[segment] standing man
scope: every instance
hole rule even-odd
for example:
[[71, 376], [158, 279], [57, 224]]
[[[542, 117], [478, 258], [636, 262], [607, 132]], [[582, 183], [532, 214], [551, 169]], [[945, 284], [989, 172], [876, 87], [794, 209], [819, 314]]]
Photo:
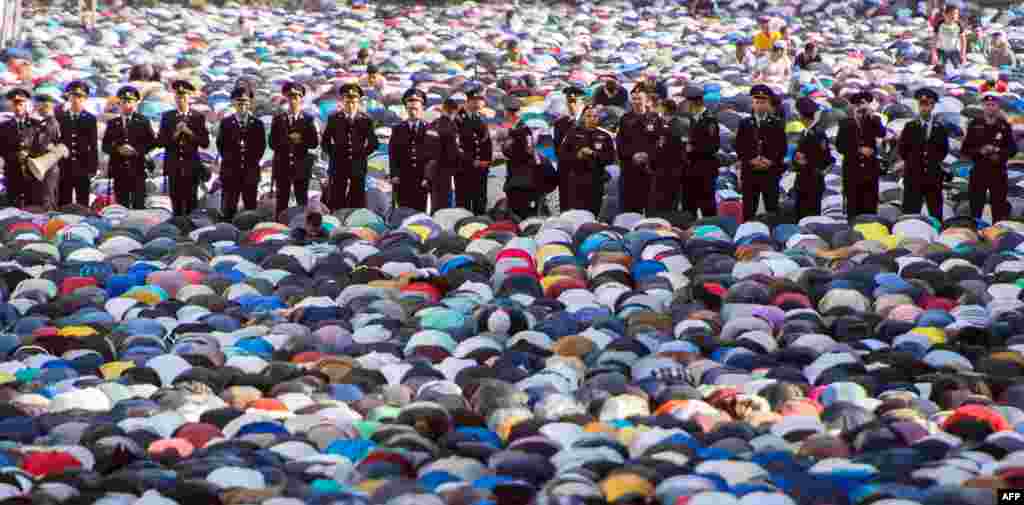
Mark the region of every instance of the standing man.
[[7, 93], [7, 98], [12, 104], [14, 117], [2, 125], [0, 132], [0, 143], [7, 181], [9, 200], [9, 205], [21, 207], [28, 205], [41, 205], [40, 181], [33, 176], [27, 165], [29, 158], [37, 157], [47, 153], [52, 145], [57, 141], [57, 133], [51, 124], [30, 116], [28, 102], [31, 96], [26, 89], [17, 88]]
[[302, 111], [302, 101], [306, 90], [300, 83], [288, 82], [283, 85], [282, 92], [288, 100], [288, 110], [273, 117], [269, 139], [270, 146], [274, 153], [272, 175], [276, 193], [276, 217], [288, 208], [293, 189], [297, 203], [300, 207], [305, 207], [308, 201], [308, 190], [314, 158], [311, 152], [319, 146], [319, 136], [313, 116]]
[[[578, 125], [583, 107], [582, 97], [586, 95], [581, 88], [574, 86], [568, 86], [563, 91], [569, 113], [560, 117], [554, 123], [553, 139], [556, 152], [568, 134]], [[567, 209], [569, 182], [569, 172], [558, 167], [558, 188], [559, 204], [562, 211]]]
[[809, 97], [801, 97], [795, 105], [804, 128], [800, 135], [793, 158], [793, 167], [796, 174], [795, 188], [797, 193], [797, 218], [820, 215], [825, 184], [825, 171], [833, 162], [826, 133], [819, 122], [818, 105]]
[[782, 121], [772, 114], [774, 94], [767, 85], [755, 85], [751, 91], [753, 115], [742, 120], [738, 128], [736, 139], [736, 150], [740, 161], [741, 173], [741, 188], [745, 221], [751, 220], [756, 216], [762, 195], [766, 211], [772, 214], [778, 210], [779, 198], [779, 180], [784, 167], [784, 161], [787, 150], [787, 139]]
[[486, 101], [478, 88], [466, 91], [467, 100], [465, 113], [458, 122], [459, 140], [463, 155], [460, 168], [455, 175], [455, 190], [457, 205], [470, 211], [475, 215], [487, 213], [487, 182], [490, 166], [493, 160], [493, 145], [488, 128], [481, 114]]
[[240, 195], [246, 210], [257, 209], [258, 186], [260, 181], [260, 163], [266, 150], [267, 144], [264, 124], [251, 113], [253, 91], [245, 85], [235, 87], [231, 94], [236, 114], [223, 118], [217, 135], [216, 144], [222, 159], [220, 177], [223, 187], [222, 212], [224, 219], [231, 221], [235, 216]]
[[396, 205], [401, 206], [425, 212], [427, 196], [430, 180], [435, 174], [440, 141], [438, 132], [427, 125], [423, 119], [424, 106], [426, 102], [426, 95], [423, 91], [413, 88], [406, 91], [403, 96], [403, 102], [409, 119], [395, 126], [388, 146], [390, 175], [393, 186], [393, 191], [397, 191]]
[[368, 157], [378, 149], [379, 143], [375, 131], [375, 123], [368, 115], [360, 110], [361, 101], [364, 95], [363, 89], [357, 84], [349, 83], [341, 86], [339, 92], [342, 102], [341, 110], [331, 115], [328, 119], [322, 136], [322, 150], [329, 158], [329, 187], [332, 194], [328, 195], [329, 207], [333, 209], [346, 208], [366, 208], [365, 186], [368, 169]]
[[136, 107], [140, 99], [140, 92], [134, 86], [125, 86], [118, 90], [121, 116], [109, 121], [102, 142], [103, 152], [109, 155], [108, 172], [113, 181], [113, 187], [116, 199], [124, 206], [133, 209], [143, 209], [145, 204], [146, 155], [157, 146], [157, 138], [148, 119], [136, 113]]
[[607, 75], [602, 77], [604, 85], [599, 87], [594, 91], [593, 98], [594, 105], [610, 106], [614, 106], [622, 108], [626, 108], [629, 101], [629, 93], [619, 83], [617, 79], [614, 75]]
[[878, 141], [885, 137], [885, 129], [879, 117], [871, 113], [870, 106], [874, 99], [870, 92], [864, 91], [852, 95], [850, 99], [853, 115], [841, 121], [836, 139], [837, 149], [843, 156], [843, 186], [847, 218], [852, 222], [855, 217], [861, 214], [872, 214], [877, 212], [879, 195], [880, 161], [876, 154]]
[[[438, 133], [438, 160], [436, 173], [430, 179], [430, 212], [434, 214], [437, 210], [450, 207], [452, 199], [453, 177], [457, 177], [457, 172], [463, 168], [464, 150], [460, 140], [459, 130], [462, 120], [459, 114], [459, 104], [452, 98], [448, 98], [442, 103], [441, 114], [431, 125], [432, 129]], [[480, 190], [479, 186], [472, 189], [472, 195], [459, 195], [468, 200], [475, 198]], [[476, 210], [466, 205], [467, 209], [476, 214]]]
[[158, 137], [158, 144], [165, 148], [164, 172], [168, 178], [169, 190], [174, 216], [188, 216], [197, 206], [197, 187], [205, 181], [199, 151], [209, 147], [210, 139], [204, 116], [190, 109], [190, 99], [195, 90], [194, 86], [186, 80], [177, 80], [170, 85], [175, 94], [176, 109], [162, 114]]
[[969, 123], [967, 133], [961, 148], [963, 155], [973, 161], [974, 165], [968, 182], [972, 217], [981, 218], [987, 194], [990, 194], [993, 223], [1008, 219], [1010, 212], [1010, 206], [1007, 200], [1008, 182], [1006, 167], [1007, 161], [1018, 153], [1013, 137], [1012, 128], [1001, 112], [998, 96], [988, 94], [983, 97], [984, 113], [982, 117], [974, 119]]
[[580, 125], [569, 133], [559, 147], [560, 170], [567, 170], [569, 182], [566, 202], [562, 207], [562, 211], [577, 209], [589, 210], [597, 217], [600, 213], [604, 186], [608, 179], [606, 167], [615, 162], [615, 153], [614, 138], [606, 131], [599, 128], [601, 106], [589, 105], [583, 111]]
[[[35, 109], [36, 117], [43, 125], [44, 130], [50, 141], [47, 152], [55, 150], [62, 155], [60, 160], [66, 159], [66, 146], [60, 143], [60, 126], [55, 114], [56, 97], [43, 93], [37, 93], [35, 97], [36, 105]], [[58, 184], [61, 178], [60, 161], [50, 168], [45, 174], [41, 181], [37, 177], [31, 186], [30, 197], [32, 204], [41, 206], [46, 209], [55, 209], [57, 205]]]
[[621, 170], [619, 184], [621, 212], [645, 213], [651, 194], [651, 182], [660, 152], [664, 145], [665, 125], [656, 112], [649, 110], [651, 97], [655, 96], [653, 91], [642, 85], [638, 85], [631, 93], [632, 110], [623, 115], [620, 121], [616, 138], [616, 144]]
[[78, 205], [89, 206], [91, 178], [97, 173], [99, 164], [97, 118], [83, 108], [90, 91], [89, 86], [82, 81], [73, 81], [66, 86], [65, 91], [67, 97], [68, 108], [57, 116], [60, 133], [60, 142], [69, 148], [69, 156], [60, 162], [60, 176], [58, 195], [58, 207], [72, 203], [72, 196]]
[[698, 210], [704, 218], [716, 215], [715, 184], [719, 174], [720, 164], [717, 154], [720, 148], [720, 134], [717, 116], [710, 112], [704, 104], [704, 90], [700, 87], [692, 86], [685, 89], [687, 111], [691, 118], [688, 140], [685, 145], [687, 164], [682, 180], [683, 188], [682, 211], [691, 212], [696, 218]]
[[900, 135], [898, 146], [899, 153], [904, 162], [903, 213], [916, 214], [920, 212], [923, 202], [927, 203], [929, 214], [941, 222], [943, 218], [943, 209], [942, 186], [945, 176], [942, 168], [942, 164], [949, 151], [949, 132], [941, 121], [937, 121], [932, 114], [935, 105], [939, 98], [936, 92], [927, 88], [923, 88], [914, 93], [919, 105], [920, 117], [907, 124]]

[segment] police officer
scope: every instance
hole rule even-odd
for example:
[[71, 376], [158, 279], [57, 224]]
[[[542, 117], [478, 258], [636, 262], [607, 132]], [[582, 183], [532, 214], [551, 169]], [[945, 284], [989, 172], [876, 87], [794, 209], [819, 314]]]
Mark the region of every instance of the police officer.
[[1017, 154], [1017, 147], [1013, 138], [1012, 128], [1000, 110], [999, 97], [990, 93], [983, 97], [984, 114], [980, 117], [974, 119], [969, 123], [967, 133], [961, 148], [963, 154], [975, 163], [968, 182], [972, 217], [981, 218], [986, 198], [986, 194], [990, 194], [993, 223], [1008, 219], [1010, 212], [1010, 206], [1007, 200], [1008, 182], [1006, 167], [1008, 160]]
[[342, 109], [329, 116], [322, 136], [322, 150], [329, 158], [329, 185], [328, 206], [333, 209], [346, 208], [366, 208], [366, 197], [365, 188], [368, 169], [368, 158], [380, 147], [375, 131], [376, 127], [372, 118], [359, 108], [365, 91], [357, 84], [348, 82], [339, 88]]
[[874, 99], [870, 92], [864, 91], [853, 94], [850, 99], [853, 115], [841, 121], [836, 139], [836, 147], [843, 156], [843, 186], [847, 217], [851, 222], [857, 215], [877, 212], [879, 193], [879, 180], [881, 173], [880, 161], [877, 155], [878, 141], [885, 137], [885, 129], [879, 117], [871, 113], [869, 108]]
[[484, 214], [487, 210], [487, 180], [490, 166], [493, 160], [493, 145], [488, 127], [481, 114], [485, 104], [484, 97], [479, 89], [471, 89], [466, 92], [467, 99], [466, 109], [458, 122], [459, 142], [463, 155], [460, 168], [455, 175], [455, 189], [457, 205], [477, 214]]
[[616, 145], [621, 169], [620, 184], [620, 192], [623, 212], [644, 213], [650, 201], [651, 193], [651, 182], [660, 152], [664, 147], [665, 125], [657, 113], [650, 109], [651, 100], [656, 94], [643, 85], [638, 85], [631, 93], [631, 110], [621, 117], [616, 138]]
[[258, 187], [261, 173], [260, 164], [267, 147], [266, 130], [263, 122], [253, 116], [252, 111], [253, 90], [246, 85], [238, 85], [231, 92], [235, 113], [222, 119], [217, 135], [216, 144], [222, 159], [220, 177], [223, 189], [222, 212], [224, 219], [231, 220], [235, 216], [240, 195], [246, 210], [257, 209]]
[[137, 113], [136, 108], [140, 98], [140, 92], [133, 86], [124, 86], [117, 91], [120, 102], [120, 116], [109, 121], [103, 137], [102, 146], [103, 152], [109, 155], [108, 172], [113, 181], [113, 188], [116, 199], [124, 206], [134, 209], [143, 209], [145, 202], [146, 162], [145, 157], [151, 150], [157, 147], [157, 139], [149, 120]]
[[[453, 179], [460, 170], [465, 170], [464, 161], [464, 150], [461, 143], [460, 128], [462, 119], [459, 113], [459, 103], [454, 99], [450, 97], [442, 103], [440, 116], [429, 126], [438, 133], [438, 145], [439, 149], [436, 173], [430, 177], [430, 209], [432, 213], [451, 206]], [[480, 187], [473, 187], [470, 195], [463, 195], [465, 200], [475, 202], [476, 197], [480, 192]], [[479, 211], [467, 203], [466, 208], [475, 214]]]
[[544, 165], [546, 161], [539, 156], [535, 149], [535, 141], [531, 129], [523, 123], [508, 131], [508, 137], [502, 145], [502, 151], [508, 163], [508, 173], [503, 189], [505, 193], [508, 208], [520, 218], [526, 218], [536, 215], [538, 211], [538, 200], [537, 195], [540, 190], [541, 179], [544, 175]]
[[943, 209], [942, 186], [945, 176], [942, 166], [943, 161], [949, 152], [949, 132], [942, 122], [936, 119], [932, 113], [939, 96], [936, 92], [927, 88], [922, 88], [915, 93], [915, 98], [918, 102], [920, 116], [905, 126], [898, 140], [898, 151], [904, 162], [903, 212], [913, 214], [920, 213], [923, 201], [927, 203], [929, 214], [941, 222], [943, 218]]
[[274, 116], [268, 142], [274, 153], [272, 173], [276, 195], [276, 215], [279, 216], [288, 207], [293, 189], [297, 203], [301, 207], [305, 207], [308, 201], [308, 188], [315, 157], [310, 152], [318, 147], [320, 143], [318, 129], [313, 116], [302, 111], [302, 101], [306, 91], [303, 85], [288, 81], [282, 87], [282, 93], [288, 100], [287, 110]]
[[[575, 86], [568, 86], [562, 91], [565, 96], [568, 114], [561, 116], [554, 122], [553, 137], [554, 145], [557, 149], [562, 143], [570, 131], [578, 125], [583, 107], [582, 97], [586, 95], [583, 90]], [[568, 208], [567, 204], [569, 180], [568, 172], [564, 170], [559, 170], [558, 175], [558, 192], [560, 205], [563, 210]]]
[[663, 145], [658, 157], [651, 183], [650, 201], [647, 206], [648, 213], [662, 213], [674, 211], [676, 207], [680, 183], [686, 162], [685, 119], [678, 115], [678, 105], [672, 100], [667, 98], [658, 100], [657, 113], [664, 126], [663, 138], [659, 140]]
[[82, 81], [71, 81], [65, 89], [68, 107], [57, 115], [60, 133], [60, 142], [68, 148], [70, 154], [60, 162], [60, 178], [58, 192], [58, 207], [72, 203], [72, 197], [78, 205], [89, 206], [90, 180], [97, 173], [99, 163], [97, 118], [83, 108], [90, 91], [89, 85]]
[[792, 161], [793, 168], [796, 173], [795, 189], [797, 194], [797, 214], [799, 218], [821, 215], [821, 205], [825, 186], [824, 179], [826, 170], [833, 162], [825, 129], [819, 122], [818, 105], [809, 97], [801, 97], [795, 105], [804, 128], [799, 137]]
[[704, 218], [716, 215], [715, 192], [715, 184], [719, 173], [720, 163], [717, 154], [720, 148], [719, 122], [716, 116], [706, 108], [704, 101], [704, 91], [702, 87], [690, 86], [685, 89], [686, 107], [691, 119], [688, 138], [685, 146], [687, 164], [682, 180], [683, 211], [690, 212], [696, 217], [698, 209]]
[[397, 193], [397, 206], [410, 208], [426, 212], [426, 190], [429, 186], [429, 178], [436, 175], [437, 158], [439, 154], [439, 133], [423, 120], [423, 113], [427, 95], [422, 91], [414, 88], [406, 91], [402, 98], [409, 118], [394, 127], [389, 145], [389, 164], [391, 181]]
[[202, 165], [199, 150], [209, 148], [210, 140], [205, 118], [203, 115], [190, 109], [190, 99], [196, 88], [189, 82], [184, 80], [177, 80], [172, 83], [171, 87], [175, 94], [176, 109], [162, 114], [158, 135], [158, 142], [165, 150], [164, 173], [168, 176], [169, 192], [174, 216], [188, 216], [197, 206], [197, 189], [200, 183], [205, 183], [205, 169]]
[[783, 122], [772, 113], [772, 103], [775, 95], [767, 85], [755, 85], [751, 90], [753, 115], [740, 121], [736, 138], [736, 150], [740, 161], [741, 173], [741, 190], [743, 197], [744, 221], [755, 218], [762, 195], [766, 210], [770, 213], [777, 212], [779, 200], [779, 180], [784, 168], [784, 160], [787, 150], [787, 140]]
[[54, 131], [42, 120], [30, 116], [28, 103], [31, 96], [26, 89], [16, 88], [7, 93], [7, 98], [12, 104], [14, 117], [3, 124], [0, 130], [0, 156], [3, 156], [8, 188], [9, 204], [14, 206], [39, 205], [43, 202], [37, 200], [41, 193], [33, 188], [41, 183], [28, 169], [27, 160], [47, 153], [51, 145], [58, 140]]
[[599, 119], [602, 107], [598, 105], [589, 105], [584, 110], [581, 117], [581, 124], [570, 132], [559, 147], [558, 154], [560, 169], [568, 172], [568, 183], [567, 199], [562, 206], [562, 210], [582, 209], [591, 211], [597, 217], [600, 213], [604, 186], [608, 179], [606, 167], [615, 162], [615, 154], [614, 139], [611, 134], [599, 128]]
[[[54, 209], [57, 205], [57, 191], [61, 173], [59, 162], [47, 171], [42, 180], [37, 179], [30, 185], [29, 198], [31, 204], [40, 206], [46, 209]], [[55, 114], [56, 97], [46, 93], [36, 93], [35, 98], [35, 117], [43, 124], [43, 128], [51, 143], [46, 151], [51, 151], [60, 145], [60, 126]], [[65, 151], [57, 151], [63, 154]], [[60, 159], [65, 159], [63, 155]]]

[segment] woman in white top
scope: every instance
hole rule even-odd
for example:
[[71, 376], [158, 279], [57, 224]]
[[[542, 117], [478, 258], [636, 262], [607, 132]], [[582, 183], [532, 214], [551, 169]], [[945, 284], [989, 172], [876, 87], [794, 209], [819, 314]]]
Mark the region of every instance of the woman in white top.
[[948, 62], [955, 68], [959, 67], [966, 59], [967, 43], [965, 30], [959, 19], [959, 9], [953, 5], [947, 5], [943, 13], [943, 19], [936, 24], [932, 45], [932, 63], [945, 66]]

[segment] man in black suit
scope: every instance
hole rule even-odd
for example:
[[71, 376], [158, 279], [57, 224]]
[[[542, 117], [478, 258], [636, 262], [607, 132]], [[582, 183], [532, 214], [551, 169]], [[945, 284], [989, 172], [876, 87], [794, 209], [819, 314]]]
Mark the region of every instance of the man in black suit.
[[[436, 173], [430, 179], [430, 210], [432, 214], [441, 209], [451, 207], [453, 183], [453, 177], [458, 178], [460, 171], [467, 169], [464, 162], [465, 154], [460, 133], [461, 125], [464, 119], [460, 113], [459, 104], [452, 98], [448, 98], [442, 104], [441, 115], [429, 126], [438, 133], [438, 157]], [[474, 201], [482, 188], [474, 187], [471, 194], [463, 194], [459, 192], [456, 197], [466, 201], [469, 206], [470, 199]], [[466, 205], [466, 208], [476, 214], [475, 209]]]
[[26, 89], [17, 88], [7, 93], [7, 98], [12, 104], [14, 117], [0, 126], [0, 157], [3, 157], [8, 191], [8, 204], [13, 206], [38, 205], [44, 204], [39, 199], [41, 192], [35, 189], [42, 183], [33, 176], [27, 165], [28, 159], [37, 157], [47, 153], [58, 140], [55, 124], [30, 116], [28, 104], [31, 96]]
[[332, 209], [347, 208], [366, 208], [365, 186], [368, 169], [368, 157], [378, 149], [379, 143], [375, 131], [375, 123], [365, 112], [360, 111], [360, 103], [365, 93], [359, 85], [352, 83], [341, 85], [339, 92], [342, 102], [340, 110], [329, 117], [323, 133], [322, 150], [330, 159], [329, 170], [329, 188], [330, 192], [325, 203]]
[[488, 128], [481, 115], [485, 103], [484, 98], [476, 88], [466, 92], [467, 99], [466, 110], [457, 123], [458, 129], [458, 137], [462, 153], [461, 165], [455, 175], [455, 189], [457, 206], [467, 209], [476, 215], [487, 213], [487, 180], [490, 166], [493, 160], [493, 145]]
[[873, 214], [877, 212], [879, 197], [879, 181], [881, 173], [880, 159], [877, 155], [879, 140], [885, 138], [886, 132], [879, 116], [872, 114], [869, 107], [875, 98], [869, 91], [855, 93], [851, 98], [852, 116], [841, 121], [836, 138], [836, 147], [843, 156], [843, 185], [847, 219], [851, 221], [860, 214]]
[[770, 213], [777, 212], [779, 203], [779, 180], [785, 168], [784, 161], [787, 150], [787, 140], [783, 122], [772, 113], [773, 91], [766, 85], [755, 85], [751, 90], [753, 115], [742, 120], [738, 128], [735, 144], [741, 167], [741, 189], [743, 200], [744, 220], [748, 221], [754, 219], [763, 195], [766, 211]]
[[109, 121], [102, 142], [103, 152], [109, 155], [108, 169], [109, 175], [113, 180], [113, 188], [117, 201], [128, 208], [143, 209], [145, 203], [146, 155], [157, 146], [157, 139], [149, 120], [135, 112], [140, 98], [140, 92], [133, 86], [125, 86], [118, 90], [121, 116]]
[[158, 136], [158, 143], [165, 148], [164, 173], [168, 176], [169, 190], [174, 216], [188, 216], [197, 206], [197, 189], [200, 184], [205, 183], [207, 175], [201, 161], [199, 150], [209, 148], [210, 141], [205, 116], [190, 109], [190, 99], [195, 90], [194, 86], [187, 81], [179, 80], [172, 83], [172, 88], [175, 93], [176, 110], [166, 112], [162, 115]]
[[260, 163], [267, 146], [265, 128], [262, 121], [254, 117], [251, 111], [253, 96], [252, 90], [245, 86], [238, 86], [230, 93], [234, 103], [235, 113], [223, 119], [217, 135], [216, 144], [222, 159], [220, 177], [223, 187], [222, 214], [225, 219], [230, 220], [235, 216], [240, 195], [243, 201], [245, 209], [252, 210], [257, 207], [258, 187], [260, 179]]
[[288, 82], [283, 85], [282, 92], [288, 99], [288, 110], [276, 115], [272, 122], [269, 140], [270, 146], [274, 153], [272, 176], [275, 184], [276, 200], [276, 215], [280, 215], [288, 206], [293, 189], [298, 205], [304, 207], [308, 201], [308, 190], [314, 158], [311, 152], [319, 146], [319, 135], [314, 117], [302, 111], [302, 101], [306, 90], [300, 83]]
[[440, 136], [436, 129], [428, 125], [422, 118], [427, 95], [419, 89], [408, 89], [402, 97], [409, 118], [394, 127], [389, 145], [389, 164], [391, 181], [397, 194], [397, 206], [410, 208], [426, 212], [427, 191], [431, 179], [436, 176], [437, 164], [440, 148]]
[[[578, 125], [584, 104], [580, 99], [586, 95], [581, 88], [574, 86], [569, 86], [562, 91], [565, 96], [568, 113], [558, 118], [554, 123], [553, 140], [556, 151], [570, 132]], [[569, 174], [567, 170], [558, 170], [558, 193], [561, 210], [567, 210], [569, 184]]]
[[73, 81], [65, 87], [68, 108], [57, 115], [60, 133], [60, 142], [68, 148], [69, 156], [60, 162], [60, 176], [58, 192], [58, 206], [70, 204], [73, 197], [76, 204], [89, 206], [90, 188], [90, 180], [97, 173], [99, 160], [98, 147], [97, 118], [83, 108], [90, 91], [89, 86], [82, 81]]
[[927, 203], [929, 214], [941, 222], [943, 218], [942, 184], [945, 177], [942, 164], [949, 151], [949, 132], [941, 121], [935, 119], [932, 112], [939, 97], [934, 90], [923, 88], [914, 93], [919, 105], [920, 116], [906, 125], [899, 138], [899, 153], [904, 162], [904, 176], [903, 209], [904, 213], [920, 213], [922, 201]]

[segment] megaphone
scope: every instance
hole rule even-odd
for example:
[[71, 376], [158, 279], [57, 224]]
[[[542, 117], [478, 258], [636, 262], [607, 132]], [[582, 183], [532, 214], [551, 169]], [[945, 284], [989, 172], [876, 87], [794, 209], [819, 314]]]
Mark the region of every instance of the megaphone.
[[68, 156], [69, 152], [66, 146], [62, 144], [58, 144], [49, 150], [46, 154], [33, 158], [27, 158], [26, 163], [29, 170], [39, 181], [43, 181], [47, 173], [62, 159]]

